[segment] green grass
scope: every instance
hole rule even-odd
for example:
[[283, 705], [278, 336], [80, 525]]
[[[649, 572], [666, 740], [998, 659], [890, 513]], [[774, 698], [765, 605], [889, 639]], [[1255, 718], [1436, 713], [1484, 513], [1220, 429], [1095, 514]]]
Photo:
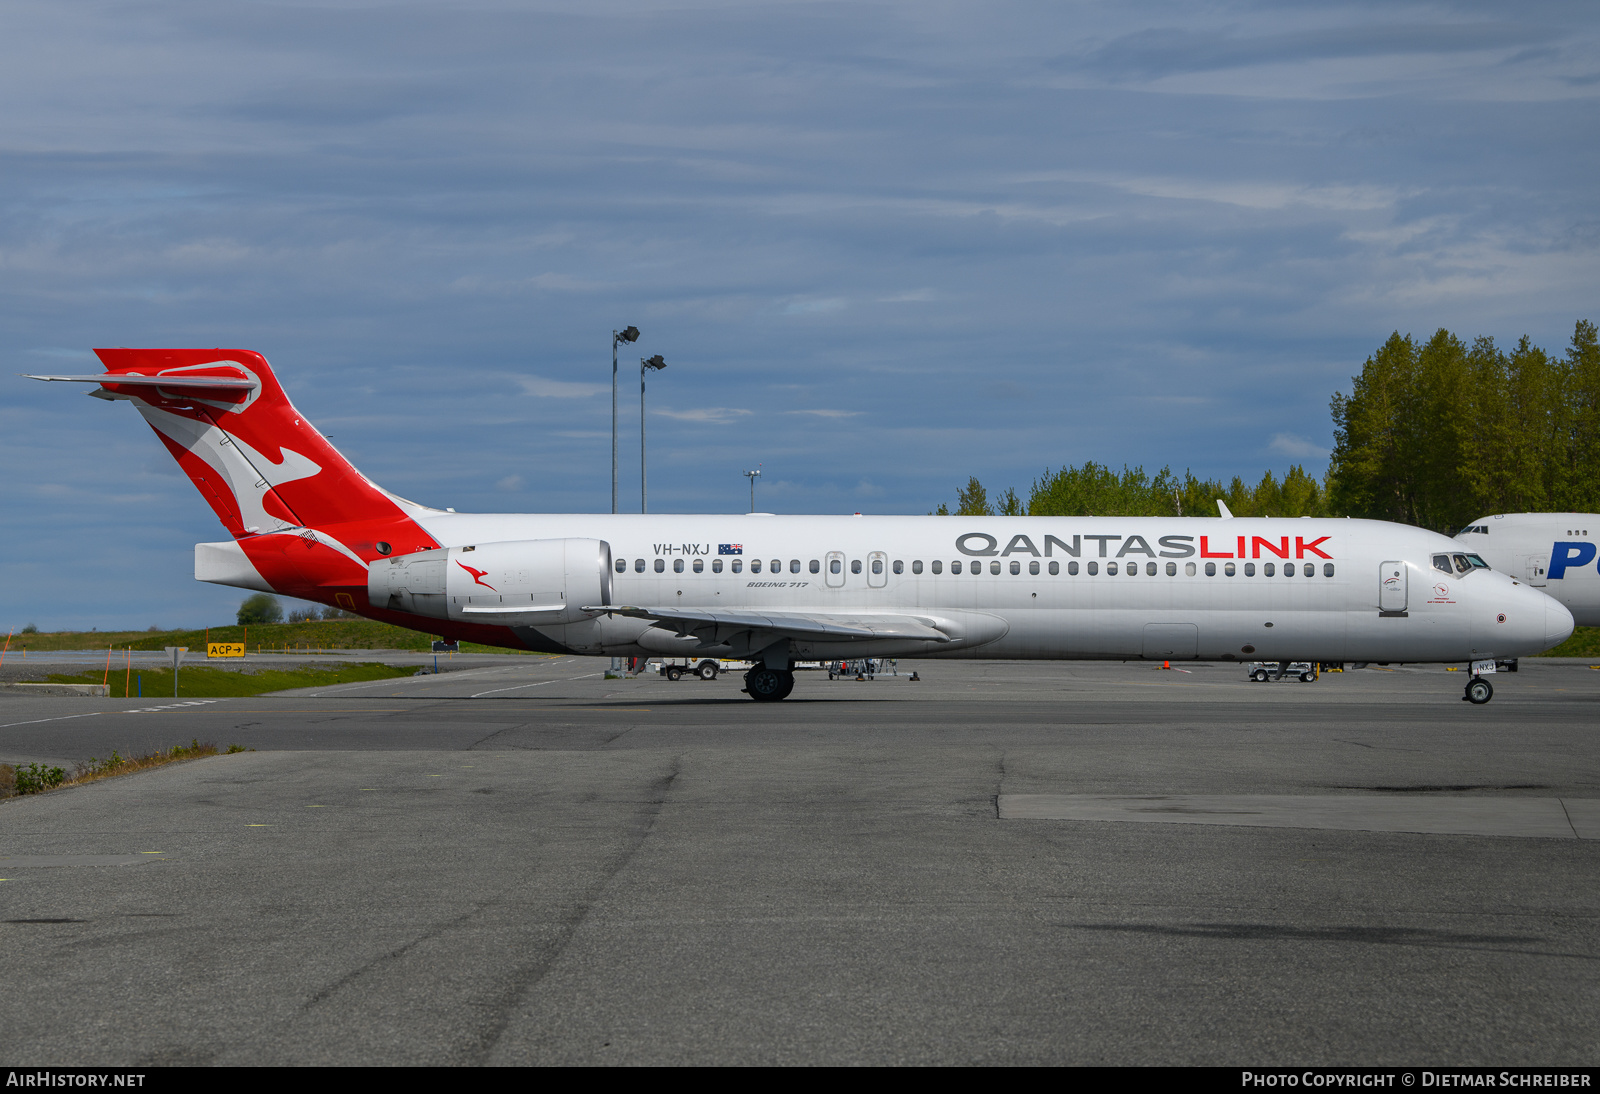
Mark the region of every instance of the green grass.
[[1569, 657], [1600, 658], [1600, 628], [1584, 627], [1577, 627], [1572, 635], [1560, 645], [1538, 656], [1553, 657]]
[[[314, 652], [318, 650], [375, 649], [429, 652], [434, 635], [370, 620], [360, 619], [281, 624], [215, 626], [208, 630], [93, 632], [55, 632], [12, 635], [10, 643], [12, 653], [24, 647], [31, 651], [107, 649], [159, 650], [166, 646], [185, 646], [203, 655], [206, 641], [244, 643], [251, 652]], [[461, 651], [499, 653], [528, 651], [461, 642]]]
[[195, 737], [189, 746], [177, 745], [168, 750], [157, 750], [124, 758], [115, 749], [107, 759], [92, 758], [76, 765], [76, 770], [70, 775], [61, 767], [48, 767], [37, 762], [26, 765], [0, 765], [0, 798], [38, 793], [62, 787], [69, 787], [116, 776], [149, 769], [171, 763], [219, 755], [230, 755], [253, 750], [237, 744], [232, 745], [224, 752], [214, 744], [199, 742]]
[[[415, 667], [398, 667], [367, 662], [293, 669], [270, 669], [235, 671], [200, 666], [180, 668], [178, 676], [178, 698], [194, 698], [249, 696], [280, 690], [407, 677], [415, 674]], [[172, 669], [168, 668], [154, 669], [145, 667], [135, 669], [132, 675], [142, 679], [143, 698], [156, 700], [173, 697]], [[74, 674], [52, 674], [47, 679], [53, 683], [101, 683], [105, 675], [103, 670]], [[113, 665], [109, 681], [111, 697], [124, 697], [124, 684], [129, 677], [126, 670]], [[135, 695], [139, 694], [139, 683], [136, 679], [127, 689]]]

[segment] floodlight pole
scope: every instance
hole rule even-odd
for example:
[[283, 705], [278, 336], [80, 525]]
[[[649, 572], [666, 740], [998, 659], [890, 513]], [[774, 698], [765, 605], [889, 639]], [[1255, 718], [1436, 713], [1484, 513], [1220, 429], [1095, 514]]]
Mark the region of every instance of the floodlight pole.
[[747, 470], [742, 473], [749, 480], [750, 486], [750, 512], [754, 514], [754, 486], [756, 478], [761, 475], [760, 464], [756, 470]]
[[666, 368], [666, 363], [659, 354], [647, 359], [641, 358], [640, 362], [641, 390], [641, 514], [647, 513], [646, 454], [645, 398], [646, 388], [645, 379], [646, 371], [653, 369], [658, 370]]
[[637, 328], [630, 325], [621, 331], [613, 330], [612, 340], [613, 360], [613, 405], [612, 484], [611, 513], [617, 514], [618, 492], [618, 346], [620, 342], [635, 342], [640, 334]]

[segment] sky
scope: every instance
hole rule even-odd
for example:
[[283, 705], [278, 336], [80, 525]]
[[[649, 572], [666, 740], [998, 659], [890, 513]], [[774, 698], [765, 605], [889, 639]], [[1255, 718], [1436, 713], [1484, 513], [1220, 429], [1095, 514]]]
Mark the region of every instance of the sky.
[[406, 498], [465, 511], [609, 512], [611, 331], [633, 323], [644, 333], [621, 353], [620, 509], [639, 507], [639, 357], [664, 356], [647, 397], [651, 512], [740, 513], [750, 507], [746, 469], [761, 468], [756, 508], [781, 513], [928, 513], [975, 474], [994, 492], [1086, 460], [1251, 479], [1299, 463], [1320, 476], [1332, 441], [1328, 402], [1391, 332], [1520, 338], [1561, 351], [1579, 319], [1599, 319], [1600, 8], [1591, 3], [938, 3], [729, 3], [9, 2], [0, 8], [0, 460], [0, 626], [59, 630], [229, 623], [243, 593], [192, 580], [192, 544], [227, 535], [134, 411], [20, 372], [100, 372], [92, 346], [230, 346], [263, 352], [300, 408], [371, 478]]

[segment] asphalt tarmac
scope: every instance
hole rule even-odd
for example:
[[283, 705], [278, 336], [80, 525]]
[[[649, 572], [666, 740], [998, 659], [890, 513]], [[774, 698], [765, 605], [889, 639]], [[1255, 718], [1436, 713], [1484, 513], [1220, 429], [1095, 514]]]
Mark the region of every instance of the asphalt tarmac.
[[202, 739], [257, 749], [0, 804], [0, 931], [6, 963], [0, 1033], [8, 1063], [131, 1066], [171, 1063], [566, 1064], [624, 1063], [1594, 1064], [1600, 1053], [1600, 741], [1600, 672], [1579, 661], [1525, 661], [1481, 708], [1460, 701], [1463, 674], [1404, 665], [1327, 675], [1315, 682], [1249, 683], [1239, 665], [900, 663], [901, 676], [858, 682], [805, 673], [787, 702], [755, 705], [737, 678], [604, 680], [602, 660], [506, 657], [455, 665], [461, 671], [253, 698], [184, 701], [0, 696], [0, 761], [69, 761]]

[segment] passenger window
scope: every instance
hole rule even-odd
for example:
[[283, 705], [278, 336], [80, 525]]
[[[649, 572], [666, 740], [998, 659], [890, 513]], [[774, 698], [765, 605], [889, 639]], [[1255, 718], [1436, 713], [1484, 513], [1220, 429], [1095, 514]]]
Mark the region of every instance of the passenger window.
[[1205, 565], [1205, 575], [1209, 577], [1216, 575], [1216, 564], [1213, 562], [1207, 562]]
[[850, 569], [852, 574], [859, 574], [862, 572], [861, 561], [859, 560], [851, 560]]
[[941, 560], [933, 560], [931, 563], [931, 572], [936, 575], [941, 573], [943, 564]]
[[735, 558], [731, 564], [731, 571], [736, 574], [742, 572], [743, 562], [741, 559]]
[[997, 561], [991, 561], [990, 566], [990, 573], [996, 575], [1001, 574], [1001, 564]]
[[615, 571], [618, 573], [625, 573], [627, 569], [627, 559], [618, 559], [615, 563]]
[[893, 573], [898, 575], [904, 573], [904, 565], [902, 561], [896, 560], [893, 564]]
[[1253, 562], [1248, 562], [1243, 565], [1244, 576], [1249, 577], [1255, 576], [1255, 566]]
[[1030, 575], [1038, 575], [1040, 572], [1040, 564], [1037, 560], [1029, 562], [1029, 571]]
[[1086, 574], [1089, 576], [1096, 576], [1098, 573], [1099, 564], [1095, 561], [1091, 561], [1086, 564]]
[[872, 560], [871, 569], [873, 574], [883, 574], [883, 561], [879, 559]]
[[753, 574], [762, 572], [762, 560], [758, 559], [752, 559], [750, 563], [750, 572]]
[[[1275, 573], [1274, 564], [1269, 562], [1263, 564], [1263, 576], [1270, 577], [1274, 576]], [[1249, 568], [1247, 565], [1247, 577], [1249, 572]]]
[[698, 558], [693, 561], [693, 572], [698, 573], [702, 573], [704, 570], [704, 561]]
[[1115, 562], [1108, 562], [1106, 565], [1106, 573], [1113, 576], [1118, 573], [1118, 564]]
[[959, 574], [963, 572], [963, 563], [959, 560], [955, 560], [950, 565], [950, 572], [953, 574]]
[[684, 560], [680, 558], [673, 561], [673, 569], [675, 573], [682, 573], [684, 570]]
[[1447, 574], [1452, 572], [1449, 555], [1441, 555], [1432, 556], [1432, 564], [1434, 569], [1439, 570]]
[[646, 560], [641, 558], [635, 560], [634, 568], [635, 572], [642, 573], [646, 571]]
[[1229, 577], [1236, 576], [1236, 568], [1233, 562], [1224, 563], [1224, 575]]
[[912, 563], [912, 574], [921, 574], [923, 571], [923, 564], [921, 560], [914, 560]]
[[658, 573], [663, 573], [665, 570], [665, 561], [660, 558], [654, 559], [654, 570]]
[[1175, 562], [1169, 562], [1165, 565], [1167, 576], [1176, 576], [1177, 570], [1177, 566]]
[[1189, 562], [1185, 564], [1185, 570], [1186, 576], [1196, 576], [1196, 564], [1193, 562]]
[[842, 561], [838, 559], [832, 559], [829, 563], [830, 572], [834, 574], [840, 574], [842, 571]]
[[713, 573], [721, 573], [723, 570], [723, 561], [720, 557], [712, 560], [711, 568]]
[[820, 572], [820, 561], [814, 559], [809, 561], [809, 573], [816, 574]]
[[1334, 576], [1335, 568], [1333, 563], [1329, 562], [1324, 564], [1324, 576], [1330, 578]]
[[1009, 563], [1009, 572], [1013, 575], [1019, 575], [1021, 571], [1021, 566], [1019, 561], [1014, 560]]
[[1156, 576], [1157, 572], [1158, 572], [1157, 563], [1151, 561], [1146, 564], [1146, 576]]
[[769, 572], [773, 574], [780, 574], [782, 571], [782, 561], [779, 559], [772, 559], [770, 562], [770, 567]]

